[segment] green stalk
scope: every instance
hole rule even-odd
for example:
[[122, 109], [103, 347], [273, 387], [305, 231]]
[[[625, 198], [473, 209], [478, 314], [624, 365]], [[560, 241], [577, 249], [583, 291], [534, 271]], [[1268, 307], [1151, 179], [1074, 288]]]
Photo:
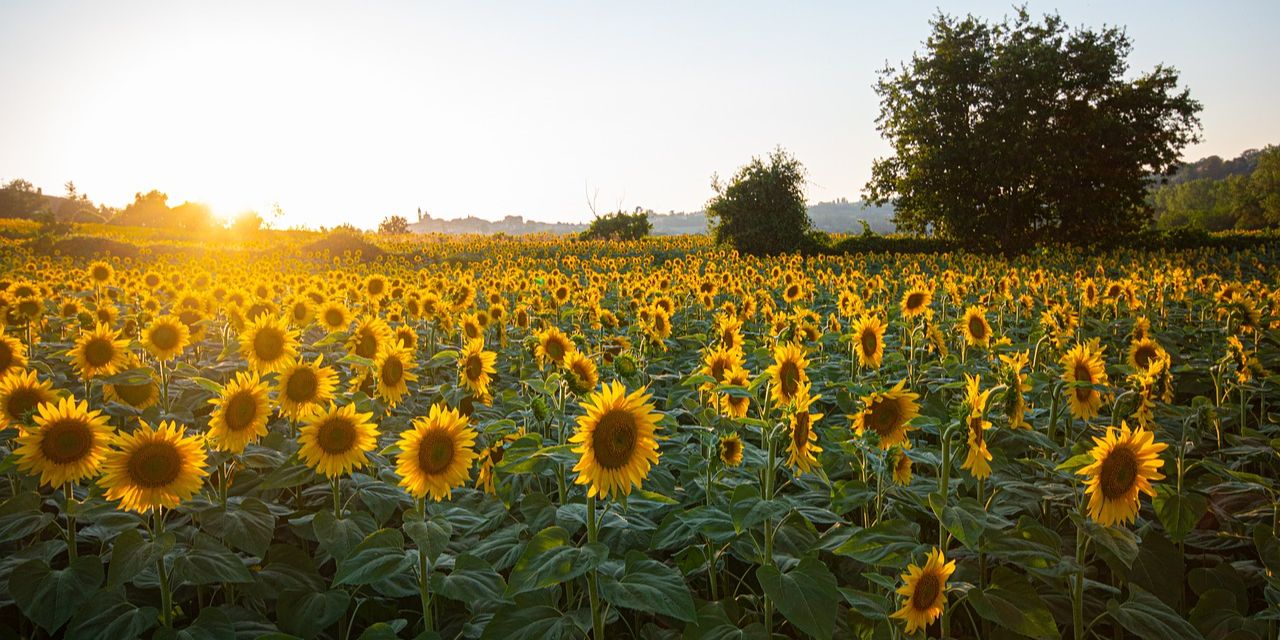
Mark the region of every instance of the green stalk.
[[[950, 453], [950, 445], [951, 429], [943, 429], [941, 436], [941, 452], [942, 458], [939, 476], [939, 492], [944, 503], [949, 500], [949, 481], [951, 462]], [[950, 607], [943, 608], [940, 633], [942, 638], [946, 638], [949, 632]], [[947, 543], [947, 530], [939, 517], [939, 543], [938, 548], [942, 553], [946, 553]]]
[[[423, 616], [425, 632], [429, 634], [434, 631], [434, 626], [429, 585], [429, 573], [430, 569], [426, 557], [426, 550], [419, 547], [418, 552], [418, 584]], [[427, 518], [425, 497], [418, 500], [418, 507], [424, 518]]]
[[69, 480], [64, 486], [65, 491], [66, 527], [66, 534], [69, 560], [74, 561], [77, 557], [76, 532], [75, 516], [72, 510], [74, 499], [73, 485]]
[[[765, 470], [764, 487], [764, 499], [769, 502], [774, 496], [774, 488], [776, 456], [776, 451], [773, 434], [769, 433], [767, 437], [767, 465]], [[774, 564], [773, 550], [774, 534], [772, 519], [766, 519], [764, 523], [765, 554], [764, 563], [768, 567]], [[766, 632], [772, 635], [773, 625], [773, 603], [765, 593], [763, 600]]]
[[[599, 600], [597, 577], [597, 570], [593, 569], [588, 574], [588, 584], [593, 630], [593, 640], [604, 640], [604, 622]], [[596, 519], [595, 498], [589, 494], [587, 498], [587, 511], [588, 543], [597, 543], [598, 535], [598, 524]]]
[[340, 486], [340, 477], [336, 475], [330, 478], [333, 497], [334, 511], [335, 519], [341, 520], [342, 518]]
[[[159, 578], [161, 597], [161, 620], [164, 628], [172, 628], [173, 624], [172, 615], [172, 594], [170, 590], [169, 579], [165, 568], [163, 554], [156, 559], [156, 570]], [[154, 513], [153, 541], [158, 539], [164, 532], [164, 514], [162, 508], [157, 508]]]
[[1076, 539], [1076, 558], [1078, 569], [1072, 591], [1073, 632], [1075, 640], [1083, 640], [1085, 633], [1083, 622], [1084, 561], [1087, 543], [1082, 524], [1077, 524]]

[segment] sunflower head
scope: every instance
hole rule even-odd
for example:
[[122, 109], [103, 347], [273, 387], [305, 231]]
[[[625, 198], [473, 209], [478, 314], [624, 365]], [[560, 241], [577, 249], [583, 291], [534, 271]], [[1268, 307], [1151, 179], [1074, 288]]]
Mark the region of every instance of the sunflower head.
[[902, 314], [905, 318], [913, 318], [922, 315], [930, 315], [931, 311], [930, 307], [932, 300], [932, 291], [920, 285], [915, 285], [904, 292], [900, 302], [900, 307]]
[[550, 326], [536, 334], [537, 342], [535, 349], [535, 354], [541, 365], [546, 366], [549, 362], [560, 366], [569, 352], [576, 350], [574, 343], [559, 329], [554, 326]]
[[9, 428], [23, 429], [29, 416], [42, 404], [53, 402], [58, 398], [50, 382], [39, 380], [35, 370], [18, 370], [0, 376], [0, 429]]
[[797, 395], [803, 383], [808, 381], [806, 370], [809, 363], [805, 356], [803, 349], [798, 343], [790, 342], [774, 347], [774, 364], [768, 368], [766, 372], [772, 378], [771, 393], [777, 406], [789, 404]]
[[985, 348], [991, 343], [991, 328], [986, 318], [986, 311], [982, 306], [974, 305], [968, 307], [960, 321], [961, 332], [967, 344], [974, 347]]
[[906, 486], [910, 484], [913, 476], [912, 468], [913, 462], [906, 454], [905, 449], [898, 448], [890, 459], [892, 467], [892, 478], [895, 484], [902, 486]]
[[570, 441], [578, 445], [573, 451], [581, 456], [573, 470], [579, 474], [574, 482], [588, 486], [588, 495], [606, 497], [612, 494], [628, 495], [633, 487], [639, 487], [659, 457], [656, 435], [657, 423], [662, 416], [655, 412], [648, 393], [643, 389], [628, 393], [621, 383], [612, 381], [582, 403], [586, 413], [578, 418], [578, 429]]
[[905, 390], [905, 380], [900, 382], [887, 392], [875, 392], [862, 398], [864, 409], [854, 417], [854, 426], [857, 433], [861, 435], [869, 431], [875, 433], [878, 437], [880, 447], [887, 450], [906, 441], [908, 431], [912, 428], [909, 423], [919, 414], [918, 394]]
[[248, 361], [253, 370], [263, 375], [287, 369], [298, 357], [298, 331], [289, 327], [287, 319], [276, 317], [270, 314], [264, 314], [257, 319], [248, 324], [240, 334], [240, 352]]
[[412, 352], [393, 338], [384, 344], [375, 361], [374, 371], [378, 396], [390, 407], [395, 407], [408, 392], [408, 383], [417, 381], [418, 377], [414, 371], [417, 366]]
[[1063, 367], [1062, 379], [1068, 384], [1067, 395], [1070, 409], [1073, 416], [1083, 420], [1089, 420], [1098, 415], [1102, 401], [1100, 392], [1088, 385], [1107, 385], [1108, 379], [1102, 357], [1102, 349], [1094, 347], [1090, 344], [1077, 344], [1064, 355], [1060, 362]]
[[224, 388], [221, 396], [210, 401], [214, 408], [210, 421], [208, 437], [216, 449], [241, 454], [248, 444], [266, 435], [270, 414], [267, 384], [254, 372], [239, 372]]
[[68, 353], [74, 365], [85, 380], [99, 376], [109, 376], [119, 372], [126, 366], [128, 359], [128, 340], [119, 338], [119, 332], [112, 329], [108, 325], [100, 323], [91, 331], [83, 331], [77, 339], [75, 345]]
[[731, 467], [736, 467], [742, 464], [744, 448], [741, 437], [737, 433], [733, 433], [720, 437], [718, 444], [718, 453], [720, 461], [725, 465]]
[[395, 468], [401, 478], [400, 485], [417, 498], [429, 496], [438, 502], [450, 497], [452, 489], [465, 484], [476, 456], [474, 449], [476, 434], [468, 425], [468, 419], [455, 410], [435, 403], [426, 417], [414, 419], [412, 428], [402, 433], [399, 443], [400, 451]]
[[26, 346], [16, 338], [4, 335], [2, 323], [0, 323], [0, 378], [12, 372], [21, 370], [27, 365]]
[[854, 348], [860, 366], [868, 368], [877, 368], [881, 366], [884, 350], [883, 337], [887, 326], [875, 315], [863, 315], [856, 320], [852, 326], [852, 333]]
[[458, 358], [459, 376], [461, 384], [479, 398], [487, 400], [489, 396], [489, 385], [496, 371], [497, 353], [485, 350], [482, 338], [469, 341]]
[[179, 355], [187, 345], [190, 339], [190, 330], [177, 316], [167, 315], [155, 319], [143, 332], [143, 345], [153, 356], [162, 361], [170, 360]]
[[282, 411], [291, 418], [296, 419], [311, 409], [326, 404], [332, 400], [337, 381], [337, 373], [331, 368], [322, 366], [322, 356], [317, 356], [314, 362], [299, 361], [283, 371], [278, 380], [277, 400]]
[[1120, 430], [1109, 426], [1103, 438], [1093, 437], [1095, 447], [1089, 452], [1094, 461], [1076, 472], [1086, 477], [1085, 481], [1090, 517], [1104, 526], [1133, 522], [1139, 510], [1139, 494], [1156, 495], [1151, 482], [1165, 478], [1158, 470], [1164, 465], [1158, 455], [1168, 447], [1165, 443], [1154, 443], [1154, 434], [1142, 427], [1132, 430], [1122, 421]]
[[599, 382], [599, 374], [594, 359], [576, 350], [566, 355], [563, 363], [570, 390], [580, 396], [586, 395], [595, 389]]
[[904, 583], [897, 591], [905, 600], [903, 606], [890, 617], [905, 621], [906, 633], [910, 634], [931, 624], [941, 615], [946, 603], [946, 582], [955, 570], [955, 560], [947, 562], [944, 553], [935, 547], [930, 553], [924, 566], [909, 565], [906, 573], [901, 576]]
[[816, 454], [822, 452], [822, 448], [816, 444], [817, 436], [813, 426], [825, 414], [810, 412], [810, 407], [820, 397], [811, 395], [809, 383], [803, 383], [800, 388], [793, 403], [794, 410], [790, 417], [789, 441], [787, 446], [788, 462], [798, 473], [810, 472], [818, 463]]
[[371, 420], [373, 413], [357, 413], [353, 404], [340, 407], [331, 406], [326, 410], [313, 409], [305, 419], [305, 423], [299, 432], [300, 455], [304, 462], [323, 475], [333, 477], [344, 475], [367, 463], [367, 453], [375, 449], [377, 445], [378, 430]]
[[99, 482], [106, 490], [107, 500], [119, 500], [121, 508], [141, 513], [160, 508], [174, 508], [193, 496], [199, 491], [208, 472], [206, 468], [207, 454], [202, 444], [203, 437], [197, 435], [185, 436], [182, 428], [174, 422], [166, 421], [154, 428], [144, 421], [131, 433], [119, 433], [103, 464], [103, 475]]
[[108, 417], [97, 411], [90, 411], [87, 402], [76, 402], [74, 398], [67, 397], [61, 400], [42, 403], [37, 408], [35, 427], [18, 437], [15, 452], [19, 469], [40, 476], [41, 484], [57, 487], [69, 482], [75, 483], [97, 475], [111, 440], [113, 430], [108, 423]]

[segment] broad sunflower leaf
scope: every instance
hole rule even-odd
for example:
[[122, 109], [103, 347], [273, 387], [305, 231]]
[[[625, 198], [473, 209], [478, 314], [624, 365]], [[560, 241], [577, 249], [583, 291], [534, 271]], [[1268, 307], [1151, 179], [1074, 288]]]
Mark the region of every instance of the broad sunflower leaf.
[[563, 614], [558, 610], [549, 606], [531, 606], [527, 607], [504, 607], [485, 626], [481, 640], [559, 640], [580, 636], [580, 630], [573, 617]]
[[231, 546], [261, 558], [269, 546], [274, 534], [276, 519], [266, 504], [257, 498], [248, 497], [225, 505], [217, 505], [199, 512], [201, 529], [225, 542]]
[[1177, 493], [1176, 488], [1166, 484], [1161, 484], [1156, 486], [1156, 495], [1153, 499], [1153, 505], [1160, 521], [1172, 541], [1176, 543], [1184, 539], [1204, 514], [1207, 508], [1207, 501], [1204, 496], [1184, 491], [1180, 497]]
[[280, 594], [276, 607], [279, 625], [282, 630], [294, 635], [308, 640], [318, 635], [339, 620], [349, 607], [350, 595], [341, 588], [322, 592], [300, 591], [287, 591]]
[[411, 559], [404, 551], [404, 538], [400, 531], [395, 529], [381, 529], [369, 535], [359, 544], [339, 564], [333, 580], [334, 586], [346, 584], [357, 585], [374, 583], [408, 568]]
[[785, 573], [770, 565], [764, 565], [757, 569], [757, 578], [766, 594], [775, 602], [780, 613], [800, 630], [820, 640], [827, 640], [832, 637], [836, 616], [836, 608], [840, 598], [835, 577], [822, 562], [811, 556], [802, 559], [795, 568]]
[[990, 585], [983, 589], [971, 589], [967, 596], [970, 603], [981, 616], [1021, 635], [1048, 640], [1058, 638], [1059, 634], [1052, 614], [1033, 586], [1023, 577], [1004, 567], [997, 567], [993, 573]]
[[506, 593], [511, 596], [527, 591], [545, 588], [577, 577], [594, 568], [608, 556], [608, 549], [600, 543], [591, 543], [584, 547], [571, 546], [567, 531], [557, 525], [542, 530], [529, 541], [511, 572]]
[[166, 556], [175, 544], [175, 536], [168, 531], [155, 540], [145, 540], [140, 532], [134, 528], [116, 537], [112, 545], [111, 558], [107, 578], [107, 585], [112, 588], [132, 581], [143, 572], [154, 568], [157, 560]]
[[103, 569], [101, 559], [96, 556], [82, 556], [71, 562], [66, 569], [52, 569], [43, 559], [30, 560], [15, 568], [9, 579], [9, 592], [24, 615], [51, 634], [61, 628], [97, 591], [103, 580]]
[[600, 576], [600, 592], [603, 598], [615, 606], [660, 614], [687, 622], [696, 621], [696, 612], [691, 594], [682, 574], [677, 570], [646, 556], [641, 551], [632, 550], [626, 554], [623, 574], [616, 578], [606, 575]]
[[1107, 611], [1113, 620], [1136, 637], [1141, 638], [1158, 638], [1162, 640], [1203, 640], [1203, 636], [1197, 629], [1149, 592], [1134, 584], [1129, 584], [1129, 598], [1122, 603], [1114, 598], [1107, 602]]
[[90, 600], [76, 612], [66, 630], [66, 637], [90, 640], [133, 640], [158, 625], [158, 610], [152, 607], [138, 607], [126, 600], [122, 589], [104, 588], [96, 593]]
[[432, 591], [444, 597], [473, 605], [478, 602], [492, 601], [497, 602], [510, 602], [505, 593], [507, 587], [502, 577], [490, 564], [479, 558], [468, 554], [462, 554], [455, 559], [453, 569], [447, 574], [433, 572], [431, 576], [431, 585]]
[[173, 579], [175, 584], [200, 585], [222, 583], [253, 583], [253, 577], [240, 557], [224, 546], [221, 542], [209, 535], [201, 533], [196, 536], [191, 548], [183, 550], [173, 561]]

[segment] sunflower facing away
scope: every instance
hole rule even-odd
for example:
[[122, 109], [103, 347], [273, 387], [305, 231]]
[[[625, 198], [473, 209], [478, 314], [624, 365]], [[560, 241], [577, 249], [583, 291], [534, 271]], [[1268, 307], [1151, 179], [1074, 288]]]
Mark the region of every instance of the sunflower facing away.
[[55, 401], [57, 397], [50, 381], [40, 381], [35, 370], [19, 370], [0, 377], [0, 429], [10, 428], [23, 429], [24, 419], [41, 404]]
[[966, 415], [968, 452], [960, 468], [968, 470], [975, 478], [982, 479], [990, 476], [991, 470], [989, 462], [992, 458], [985, 437], [985, 431], [991, 428], [991, 423], [985, 419], [986, 406], [992, 390], [980, 391], [980, 377], [966, 374], [966, 393], [964, 401]]
[[453, 409], [436, 404], [430, 408], [428, 416], [414, 419], [412, 428], [403, 432], [398, 443], [400, 450], [395, 469], [401, 478], [400, 485], [416, 498], [430, 497], [437, 502], [450, 497], [452, 489], [465, 484], [476, 456], [474, 449], [476, 432], [468, 426], [468, 419]]
[[1095, 385], [1107, 385], [1108, 379], [1102, 357], [1102, 349], [1095, 350], [1086, 344], [1077, 344], [1064, 355], [1060, 361], [1064, 369], [1062, 378], [1068, 385], [1067, 389], [1070, 411], [1074, 417], [1084, 420], [1089, 420], [1098, 415], [1102, 401], [1100, 392], [1090, 387], [1073, 387], [1072, 383], [1083, 383]]
[[892, 478], [894, 483], [900, 486], [906, 486], [910, 484], [912, 480], [913, 474], [912, 470], [913, 462], [906, 454], [904, 449], [898, 448], [890, 459], [892, 472]]
[[186, 347], [190, 339], [190, 333], [188, 328], [177, 316], [167, 315], [155, 319], [142, 333], [142, 344], [152, 356], [162, 361], [167, 361], [179, 356]]
[[305, 463], [323, 475], [330, 477], [343, 475], [367, 463], [367, 453], [377, 447], [378, 428], [371, 421], [372, 413], [357, 413], [353, 403], [338, 408], [332, 405], [326, 410], [313, 409], [299, 432], [300, 455]]
[[809, 363], [805, 356], [803, 349], [798, 343], [790, 342], [778, 345], [774, 349], [774, 363], [766, 371], [771, 379], [770, 391], [777, 407], [785, 406], [793, 401], [803, 384], [809, 381], [806, 370]]
[[1090, 517], [1104, 526], [1134, 522], [1140, 507], [1140, 493], [1155, 496], [1151, 482], [1165, 478], [1158, 470], [1164, 463], [1158, 455], [1168, 447], [1163, 443], [1155, 443], [1153, 433], [1140, 427], [1132, 431], [1122, 420], [1121, 428], [1109, 427], [1103, 438], [1094, 437], [1095, 446], [1090, 452], [1094, 462], [1078, 470], [1077, 474], [1088, 476], [1085, 481]]
[[78, 402], [69, 397], [57, 402], [39, 404], [34, 421], [36, 426], [18, 437], [16, 450], [18, 468], [32, 474], [39, 474], [41, 484], [57, 487], [69, 482], [75, 483], [97, 475], [112, 438], [113, 429], [108, 424], [109, 417], [98, 411], [90, 411], [86, 402]]
[[317, 356], [314, 362], [298, 361], [282, 372], [278, 380], [277, 401], [283, 413], [295, 420], [313, 408], [324, 405], [332, 400], [337, 381], [337, 375], [332, 368], [321, 366], [322, 356]]
[[570, 390], [580, 396], [589, 393], [594, 390], [599, 383], [599, 376], [598, 369], [593, 359], [576, 350], [566, 355], [564, 359], [564, 367]]
[[484, 450], [478, 457], [479, 465], [475, 486], [490, 494], [496, 494], [496, 484], [495, 467], [503, 460], [506, 447], [525, 435], [525, 430], [522, 426], [516, 432], [502, 436]]
[[935, 548], [930, 553], [923, 568], [912, 563], [901, 577], [904, 584], [896, 591], [906, 599], [901, 609], [890, 616], [905, 621], [907, 634], [925, 628], [940, 616], [946, 604], [946, 582], [955, 570], [955, 560], [947, 561], [942, 550]]
[[3, 326], [0, 326], [0, 377], [19, 370], [25, 367], [27, 362], [25, 345], [15, 337], [3, 335]]
[[110, 376], [124, 369], [128, 360], [128, 339], [119, 339], [119, 332], [111, 329], [109, 325], [98, 323], [93, 331], [83, 331], [77, 339], [75, 345], [68, 353], [76, 369], [85, 380], [99, 376]]
[[736, 467], [742, 463], [744, 447], [741, 438], [738, 434], [734, 433], [720, 437], [718, 445], [718, 455], [721, 462], [727, 466]]
[[883, 337], [887, 326], [875, 315], [863, 315], [854, 322], [851, 328], [852, 332], [854, 350], [860, 367], [867, 368], [880, 368], [884, 351]]
[[239, 372], [224, 388], [220, 397], [209, 401], [215, 407], [210, 419], [208, 436], [215, 449], [238, 454], [243, 452], [248, 444], [267, 434], [267, 425], [270, 415], [267, 384], [262, 381], [255, 372]]
[[558, 365], [562, 364], [566, 355], [571, 351], [576, 350], [576, 346], [569, 338], [555, 326], [550, 326], [543, 331], [536, 334], [537, 342], [535, 349], [535, 355], [542, 366], [552, 363]]
[[815, 455], [822, 452], [822, 448], [816, 444], [817, 435], [813, 428], [813, 424], [825, 415], [820, 413], [810, 413], [809, 408], [820, 396], [811, 396], [810, 385], [806, 383], [801, 386], [794, 402], [794, 411], [790, 418], [789, 441], [787, 446], [788, 458], [787, 463], [798, 473], [807, 473], [819, 464]]
[[642, 388], [629, 394], [621, 383], [616, 381], [605, 385], [581, 404], [587, 413], [578, 418], [578, 429], [570, 441], [579, 445], [572, 451], [581, 455], [573, 470], [578, 473], [575, 483], [589, 485], [588, 495], [607, 498], [611, 494], [628, 495], [633, 487], [639, 487], [651, 468], [660, 459], [655, 433], [660, 416], [650, 401], [651, 396]]
[[1003, 354], [998, 357], [1004, 365], [1004, 383], [1006, 388], [1003, 397], [1002, 407], [1004, 414], [1009, 421], [1009, 428], [1030, 430], [1031, 426], [1025, 419], [1027, 407], [1025, 398], [1023, 394], [1031, 389], [1022, 373], [1028, 362], [1029, 353], [1025, 350], [1011, 354]]
[[496, 371], [495, 367], [497, 356], [495, 352], [485, 351], [483, 339], [476, 339], [467, 343], [466, 347], [460, 355], [458, 361], [460, 382], [477, 397], [488, 400], [489, 396], [489, 384]]
[[864, 409], [854, 417], [854, 427], [859, 436], [868, 431], [874, 431], [879, 437], [879, 446], [886, 450], [906, 441], [908, 431], [912, 428], [908, 423], [919, 414], [918, 394], [905, 390], [905, 379], [886, 392], [875, 392], [862, 398]]
[[968, 346], [985, 348], [990, 344], [991, 336], [991, 328], [986, 318], [986, 310], [978, 305], [972, 305], [967, 308], [960, 322], [961, 332]]
[[105, 488], [107, 500], [119, 500], [122, 509], [143, 513], [158, 508], [174, 508], [197, 493], [209, 473], [206, 467], [207, 453], [201, 443], [202, 436], [184, 436], [182, 428], [174, 422], [164, 421], [155, 429], [144, 421], [131, 433], [117, 434], [113, 447], [106, 455], [99, 484]]
[[402, 345], [396, 340], [392, 339], [384, 343], [375, 361], [375, 368], [377, 395], [390, 407], [395, 407], [408, 392], [408, 383], [417, 381], [418, 377], [414, 370], [417, 365], [410, 350]]
[[248, 325], [240, 335], [240, 351], [249, 363], [252, 369], [263, 375], [284, 370], [294, 362], [298, 355], [298, 331], [290, 328], [286, 319], [265, 314]]

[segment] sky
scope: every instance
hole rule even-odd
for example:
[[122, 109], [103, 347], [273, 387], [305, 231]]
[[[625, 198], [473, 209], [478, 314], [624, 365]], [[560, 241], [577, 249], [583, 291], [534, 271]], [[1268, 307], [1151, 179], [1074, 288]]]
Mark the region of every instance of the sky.
[[[596, 210], [696, 211], [712, 196], [710, 181], [781, 145], [808, 167], [808, 200], [858, 199], [873, 160], [890, 149], [874, 128], [879, 103], [872, 87], [878, 70], [920, 51], [940, 2], [354, 2], [0, 1], [0, 181], [22, 177], [54, 194], [69, 180], [96, 201], [123, 207], [139, 191], [160, 189], [174, 205], [187, 200], [208, 203], [223, 217], [277, 203], [285, 213], [276, 226], [330, 226], [345, 222], [368, 228], [390, 214], [413, 218], [418, 207], [438, 218], [523, 216], [533, 220], [583, 222]], [[1280, 2], [1063, 2], [1027, 2], [1032, 14], [1056, 11], [1072, 25], [1124, 25], [1134, 42], [1130, 69], [1136, 73], [1163, 62], [1180, 70], [1183, 83], [1202, 104], [1203, 142], [1187, 149], [1184, 157], [1225, 156], [1280, 141], [1280, 90], [1273, 61], [1280, 60]], [[1012, 12], [1011, 3], [971, 1], [941, 4], [941, 11], [997, 19]]]

